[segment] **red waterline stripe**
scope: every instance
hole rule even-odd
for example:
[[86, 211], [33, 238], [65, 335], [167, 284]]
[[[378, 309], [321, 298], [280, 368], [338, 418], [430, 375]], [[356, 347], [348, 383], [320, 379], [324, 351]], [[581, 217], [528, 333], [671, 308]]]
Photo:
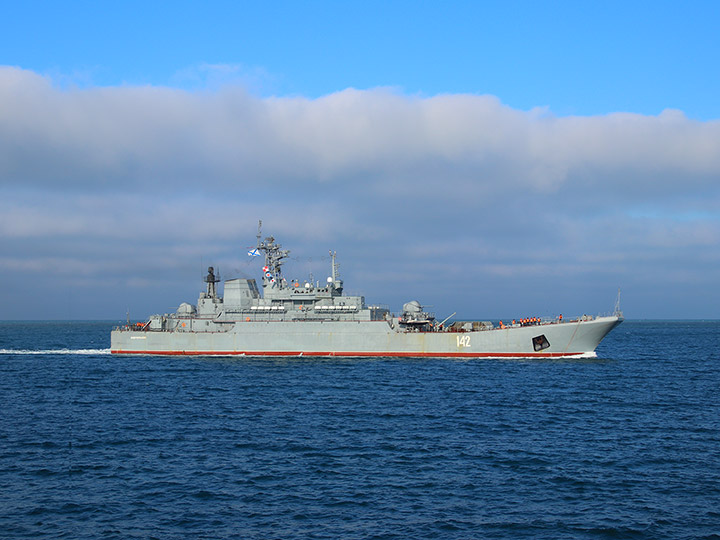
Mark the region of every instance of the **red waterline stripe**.
[[118, 354], [159, 355], [164, 356], [168, 355], [191, 356], [226, 356], [230, 355], [247, 356], [282, 356], [305, 357], [418, 357], [479, 358], [483, 357], [490, 358], [522, 358], [535, 357], [544, 358], [578, 356], [586, 353], [580, 352], [566, 353], [459, 353], [407, 352], [315, 352], [275, 351], [271, 352], [265, 351], [153, 351], [131, 350], [111, 350], [111, 354]]

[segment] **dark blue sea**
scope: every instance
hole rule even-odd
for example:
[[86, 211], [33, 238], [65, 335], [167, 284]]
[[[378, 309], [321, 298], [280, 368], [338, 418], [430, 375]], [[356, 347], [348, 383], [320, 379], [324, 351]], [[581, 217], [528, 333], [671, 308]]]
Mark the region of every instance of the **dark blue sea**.
[[340, 359], [267, 359], [175, 357], [118, 357], [108, 354], [110, 323], [86, 322], [0, 322], [0, 538], [142, 539], [720, 539], [720, 322], [624, 322], [599, 346], [597, 359], [552, 360]]

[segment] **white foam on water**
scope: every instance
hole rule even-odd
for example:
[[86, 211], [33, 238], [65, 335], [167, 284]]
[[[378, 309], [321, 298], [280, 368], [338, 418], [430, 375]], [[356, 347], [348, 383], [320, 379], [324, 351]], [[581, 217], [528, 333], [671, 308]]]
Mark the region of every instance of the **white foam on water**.
[[499, 360], [545, 360], [581, 359], [593, 359], [597, 358], [597, 353], [593, 351], [579, 354], [565, 354], [557, 356], [547, 357], [549, 356], [536, 356], [532, 355], [524, 356], [520, 355], [516, 356], [500, 356], [502, 355], [494, 356], [490, 355], [477, 358], [470, 357], [460, 358], [462, 360], [480, 360], [484, 359]]
[[101, 355], [110, 354], [112, 350], [108, 349], [64, 349], [42, 350], [31, 350], [23, 349], [19, 350], [9, 349], [0, 349], [0, 354], [29, 355], [60, 355], [64, 354], [71, 355]]

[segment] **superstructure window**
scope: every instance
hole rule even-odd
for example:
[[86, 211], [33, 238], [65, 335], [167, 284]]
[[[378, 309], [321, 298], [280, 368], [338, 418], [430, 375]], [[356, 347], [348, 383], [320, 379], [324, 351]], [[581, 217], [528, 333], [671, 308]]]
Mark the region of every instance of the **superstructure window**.
[[532, 338], [533, 347], [536, 352], [546, 349], [550, 347], [550, 345], [545, 335], [542, 335]]

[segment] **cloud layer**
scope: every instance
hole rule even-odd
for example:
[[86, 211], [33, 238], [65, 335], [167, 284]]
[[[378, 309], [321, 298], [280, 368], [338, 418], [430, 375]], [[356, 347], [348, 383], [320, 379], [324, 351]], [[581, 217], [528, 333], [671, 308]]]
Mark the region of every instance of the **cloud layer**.
[[404, 96], [389, 89], [345, 90], [313, 100], [297, 97], [257, 98], [236, 85], [197, 93], [161, 87], [59, 89], [46, 77], [18, 68], [0, 66], [0, 238], [1, 318], [114, 317], [131, 304], [139, 315], [168, 310], [199, 288], [200, 259], [222, 263], [227, 273], [257, 273], [244, 258], [244, 248], [253, 243], [257, 218], [300, 257], [287, 272], [325, 272], [319, 260], [329, 247], [339, 250], [348, 287], [395, 306], [410, 298], [468, 317], [514, 316], [609, 309], [617, 287], [622, 285], [630, 317], [717, 317], [720, 228], [720, 121], [689, 121], [681, 111], [667, 110], [657, 116], [617, 113], [593, 117], [557, 117], [547, 110], [516, 111], [489, 95]]

